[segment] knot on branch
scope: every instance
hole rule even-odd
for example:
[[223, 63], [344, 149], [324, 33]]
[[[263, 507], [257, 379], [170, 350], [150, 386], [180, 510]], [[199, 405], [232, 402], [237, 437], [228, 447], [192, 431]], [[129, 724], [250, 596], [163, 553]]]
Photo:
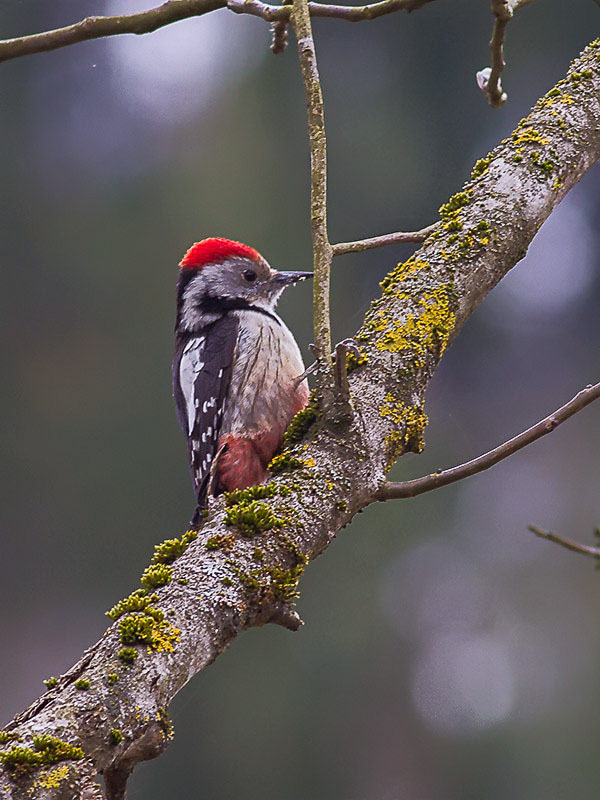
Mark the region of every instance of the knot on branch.
[[289, 603], [283, 602], [279, 602], [274, 604], [271, 615], [267, 622], [277, 624], [295, 632], [305, 624], [295, 609]]

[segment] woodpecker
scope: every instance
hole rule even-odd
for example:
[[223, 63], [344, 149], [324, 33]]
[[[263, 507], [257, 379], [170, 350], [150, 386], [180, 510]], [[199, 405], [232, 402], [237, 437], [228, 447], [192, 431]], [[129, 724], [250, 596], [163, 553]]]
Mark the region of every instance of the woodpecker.
[[260, 483], [268, 476], [267, 466], [281, 445], [283, 434], [293, 416], [307, 404], [309, 393], [306, 379], [299, 380], [305, 369], [298, 346], [291, 332], [274, 310], [279, 297], [287, 287], [312, 276], [313, 272], [281, 272], [271, 268], [267, 261], [252, 247], [223, 238], [208, 238], [192, 245], [181, 259], [177, 287], [173, 389], [178, 420], [187, 438], [190, 466], [197, 506], [192, 524], [197, 525], [210, 496]]

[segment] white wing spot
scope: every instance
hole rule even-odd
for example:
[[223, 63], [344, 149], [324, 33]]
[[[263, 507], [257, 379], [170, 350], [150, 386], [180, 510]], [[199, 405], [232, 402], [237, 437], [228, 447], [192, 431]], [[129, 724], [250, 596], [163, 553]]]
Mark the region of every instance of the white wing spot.
[[184, 349], [179, 368], [179, 382], [186, 405], [188, 421], [188, 436], [191, 435], [194, 425], [197, 407], [194, 396], [194, 384], [200, 372], [206, 363], [201, 361], [200, 357], [206, 337], [197, 337], [189, 340]]
[[201, 349], [205, 341], [204, 335], [199, 337], [191, 338], [187, 343], [184, 348], [184, 354], [187, 354], [194, 350]]

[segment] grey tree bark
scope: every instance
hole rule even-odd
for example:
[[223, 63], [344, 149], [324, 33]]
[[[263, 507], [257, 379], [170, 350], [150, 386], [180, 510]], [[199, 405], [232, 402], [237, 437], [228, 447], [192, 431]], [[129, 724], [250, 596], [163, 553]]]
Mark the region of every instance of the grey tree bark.
[[270, 483], [214, 500], [201, 529], [157, 546], [153, 564], [143, 573], [142, 587], [113, 610], [114, 623], [74, 667], [0, 734], [0, 797], [9, 800], [62, 800], [103, 796], [96, 777], [103, 773], [109, 799], [123, 796], [128, 775], [138, 762], [160, 755], [172, 736], [167, 710], [171, 700], [195, 674], [215, 660], [241, 631], [270, 621], [295, 629], [302, 623], [293, 607], [298, 580], [305, 566], [319, 555], [356, 513], [375, 501], [391, 464], [406, 451], [421, 451], [426, 420], [424, 402], [427, 384], [446, 349], [478, 304], [523, 256], [541, 224], [600, 155], [600, 40], [594, 41], [572, 65], [566, 77], [539, 101], [510, 137], [476, 164], [469, 182], [441, 208], [440, 222], [413, 257], [391, 270], [356, 336], [361, 356], [350, 356], [349, 386], [353, 415], [328, 419], [312, 406], [291, 424], [283, 452], [273, 463]]

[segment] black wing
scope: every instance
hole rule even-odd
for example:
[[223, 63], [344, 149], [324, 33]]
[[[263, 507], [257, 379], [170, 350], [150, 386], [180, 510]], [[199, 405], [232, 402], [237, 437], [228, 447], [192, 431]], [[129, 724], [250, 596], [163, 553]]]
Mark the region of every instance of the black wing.
[[188, 440], [191, 473], [199, 509], [206, 507], [211, 468], [217, 452], [225, 400], [229, 388], [236, 346], [238, 326], [237, 318], [228, 314], [205, 328], [197, 336], [177, 336], [173, 370], [173, 387], [178, 420]]

